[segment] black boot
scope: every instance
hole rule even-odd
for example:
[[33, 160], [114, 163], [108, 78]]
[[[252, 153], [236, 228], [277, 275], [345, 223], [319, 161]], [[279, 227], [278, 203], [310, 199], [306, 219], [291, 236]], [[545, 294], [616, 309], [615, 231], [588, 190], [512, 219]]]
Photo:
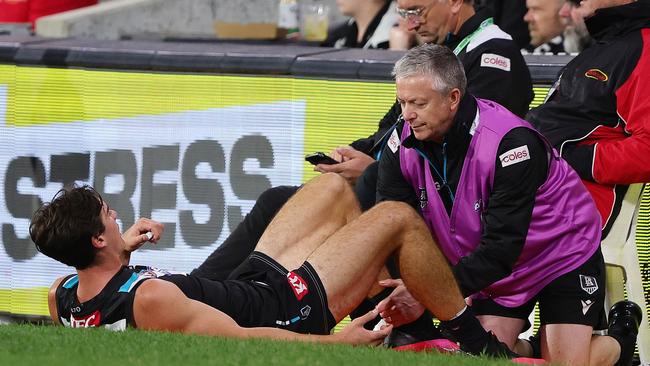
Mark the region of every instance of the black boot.
[[614, 338], [620, 345], [621, 350], [619, 359], [616, 366], [627, 366], [631, 365], [635, 349], [638, 330], [642, 317], [642, 310], [637, 304], [631, 301], [620, 301], [612, 306], [609, 313], [608, 320], [608, 335]]
[[393, 329], [384, 341], [384, 346], [392, 348], [429, 340], [443, 338], [437, 327], [434, 326], [431, 315], [427, 310], [420, 318], [419, 318], [413, 322]]
[[521, 356], [509, 349], [507, 345], [499, 341], [497, 337], [491, 332], [487, 332], [482, 326], [469, 306], [460, 315], [453, 319], [448, 321], [442, 321], [440, 326], [443, 334], [449, 339], [459, 343], [461, 350], [469, 354], [477, 356], [484, 356], [496, 358], [516, 358]]

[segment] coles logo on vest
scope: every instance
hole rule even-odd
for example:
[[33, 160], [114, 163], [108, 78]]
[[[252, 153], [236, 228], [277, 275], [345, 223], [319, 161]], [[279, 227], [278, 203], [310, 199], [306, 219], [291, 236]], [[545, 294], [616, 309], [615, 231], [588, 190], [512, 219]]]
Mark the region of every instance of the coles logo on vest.
[[525, 145], [508, 151], [499, 156], [500, 162], [501, 160], [502, 167], [506, 167], [530, 159], [530, 154], [527, 145]]
[[481, 55], [481, 67], [490, 67], [500, 69], [504, 71], [510, 71], [511, 67], [511, 63], [509, 58], [495, 54], [486, 53]]
[[306, 283], [302, 277], [293, 272], [288, 272], [287, 277], [288, 281], [296, 297], [300, 301], [306, 295], [307, 295], [309, 291]]
[[70, 317], [70, 327], [75, 328], [82, 328], [95, 327], [100, 326], [101, 320], [101, 313], [98, 311], [96, 311], [91, 314], [87, 316], [80, 318], [75, 318], [73, 314]]

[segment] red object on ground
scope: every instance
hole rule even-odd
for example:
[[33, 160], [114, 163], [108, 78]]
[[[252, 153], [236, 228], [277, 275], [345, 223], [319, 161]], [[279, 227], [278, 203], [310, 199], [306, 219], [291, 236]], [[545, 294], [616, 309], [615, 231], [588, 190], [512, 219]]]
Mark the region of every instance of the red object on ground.
[[431, 351], [437, 351], [443, 353], [452, 353], [457, 352], [461, 349], [456, 343], [451, 341], [447, 339], [434, 339], [415, 343], [402, 346], [394, 347], [393, 350], [404, 351], [412, 351], [416, 352]]
[[66, 11], [97, 4], [99, 0], [29, 0], [29, 10], [28, 21], [34, 25], [36, 20], [41, 17]]
[[29, 0], [0, 0], [0, 22], [11, 23], [24, 23], [28, 21], [29, 7]]
[[[432, 351], [436, 351], [442, 353], [455, 353], [460, 351], [460, 347], [456, 343], [446, 339], [434, 339], [396, 347], [392, 349], [399, 351], [425, 352]], [[519, 358], [512, 359], [513, 363], [535, 365], [542, 365], [547, 364], [546, 360], [533, 358], [519, 357]]]
[[521, 357], [511, 360], [515, 363], [521, 364], [540, 365], [544, 365], [548, 363], [543, 359], [529, 358], [524, 357]]

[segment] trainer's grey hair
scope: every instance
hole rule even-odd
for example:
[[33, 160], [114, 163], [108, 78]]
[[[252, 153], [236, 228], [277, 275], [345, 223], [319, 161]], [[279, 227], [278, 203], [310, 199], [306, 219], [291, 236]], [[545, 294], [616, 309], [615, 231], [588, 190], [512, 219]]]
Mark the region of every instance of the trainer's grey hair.
[[467, 82], [463, 67], [460, 61], [450, 49], [444, 46], [432, 44], [423, 44], [408, 51], [401, 59], [396, 62], [392, 74], [396, 80], [419, 76], [429, 76], [432, 80], [432, 89], [443, 94], [447, 94], [455, 88], [460, 90], [461, 96], [465, 94]]

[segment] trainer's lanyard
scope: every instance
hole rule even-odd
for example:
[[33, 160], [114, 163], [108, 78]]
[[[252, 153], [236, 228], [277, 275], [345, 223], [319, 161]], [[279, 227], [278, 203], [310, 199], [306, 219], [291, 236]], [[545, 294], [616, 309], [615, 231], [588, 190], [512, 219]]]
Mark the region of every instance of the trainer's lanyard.
[[484, 20], [474, 32], [464, 38], [457, 46], [454, 50], [453, 53], [456, 55], [460, 54], [467, 46], [481, 31], [494, 23], [493, 17], [491, 17]]
[[443, 142], [442, 146], [443, 164], [443, 170], [442, 175], [438, 170], [435, 165], [424, 152], [417, 148], [414, 149], [419, 153], [420, 156], [426, 160], [433, 169], [437, 176], [439, 182], [442, 182], [440, 189], [446, 188], [446, 190], [451, 200], [452, 206], [455, 200], [455, 197], [447, 180], [447, 160], [446, 147], [447, 143]]

